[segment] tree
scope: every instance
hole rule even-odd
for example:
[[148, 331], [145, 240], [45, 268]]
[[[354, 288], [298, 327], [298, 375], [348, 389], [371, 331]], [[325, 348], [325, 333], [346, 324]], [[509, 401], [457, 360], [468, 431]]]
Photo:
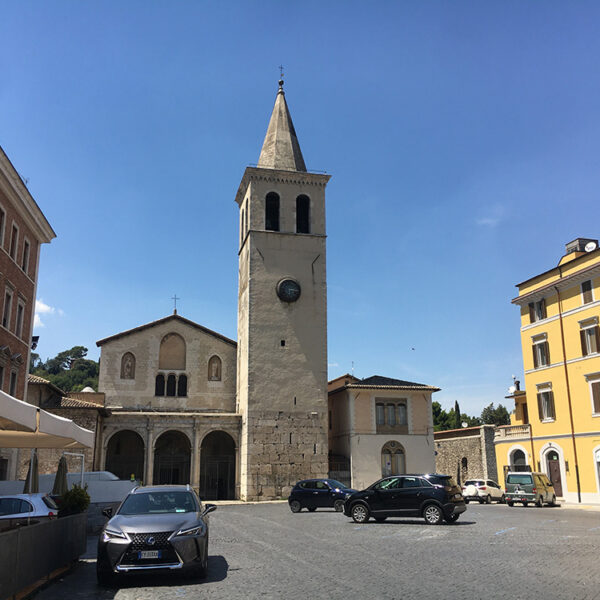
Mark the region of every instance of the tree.
[[68, 350], [62, 351], [53, 358], [47, 359], [44, 364], [37, 354], [30, 364], [30, 372], [48, 380], [55, 385], [66, 392], [79, 391], [88, 386], [97, 390], [99, 370], [99, 363], [85, 358], [89, 350], [83, 346], [76, 346]]
[[462, 422], [460, 410], [458, 401], [456, 399], [455, 403], [454, 412], [454, 428], [458, 429], [462, 427]]
[[485, 424], [506, 425], [510, 424], [510, 415], [508, 409], [501, 404], [500, 403], [496, 409], [493, 402], [482, 410], [481, 417], [481, 421]]

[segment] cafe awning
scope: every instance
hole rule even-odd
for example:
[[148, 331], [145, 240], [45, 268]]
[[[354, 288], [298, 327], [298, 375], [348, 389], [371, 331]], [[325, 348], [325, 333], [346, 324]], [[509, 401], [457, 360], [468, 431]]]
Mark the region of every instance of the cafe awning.
[[0, 390], [0, 447], [9, 448], [57, 448], [61, 449], [78, 448], [91, 448], [94, 444], [94, 432], [80, 427], [71, 420], [52, 414], [26, 402], [17, 399]]

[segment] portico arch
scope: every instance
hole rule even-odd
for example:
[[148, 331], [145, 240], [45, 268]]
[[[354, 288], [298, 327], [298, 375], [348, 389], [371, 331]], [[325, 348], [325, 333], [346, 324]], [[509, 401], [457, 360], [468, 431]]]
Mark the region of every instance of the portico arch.
[[154, 449], [154, 464], [153, 483], [156, 485], [167, 484], [186, 484], [190, 482], [191, 445], [187, 436], [180, 431], [170, 430], [162, 434], [157, 438]]
[[224, 431], [217, 430], [209, 433], [203, 438], [201, 445], [200, 484], [200, 497], [204, 500], [235, 499], [236, 465], [236, 447], [234, 439]]
[[144, 476], [144, 452], [145, 448], [143, 439], [137, 432], [130, 430], [122, 430], [113, 434], [108, 442], [106, 452], [105, 469], [111, 472], [121, 479], [130, 479], [133, 474], [134, 479], [143, 480]]

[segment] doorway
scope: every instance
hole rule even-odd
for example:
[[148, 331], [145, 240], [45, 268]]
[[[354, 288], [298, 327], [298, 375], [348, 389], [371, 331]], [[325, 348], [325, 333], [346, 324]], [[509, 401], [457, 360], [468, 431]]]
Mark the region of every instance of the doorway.
[[546, 456], [548, 471], [548, 476], [554, 487], [556, 496], [562, 497], [563, 495], [562, 484], [559, 455], [556, 451], [552, 450], [546, 454]]
[[131, 430], [123, 430], [114, 434], [110, 439], [107, 446], [106, 454], [105, 469], [115, 475], [120, 479], [127, 480], [133, 479], [141, 481], [145, 478], [144, 473], [144, 442], [138, 433]]
[[154, 463], [153, 483], [157, 485], [168, 484], [166, 485], [186, 484], [190, 482], [190, 468], [191, 446], [187, 436], [181, 432], [175, 431], [169, 431], [164, 433], [158, 438], [155, 446]]
[[204, 438], [201, 445], [200, 488], [200, 496], [202, 500], [235, 499], [235, 442], [230, 435], [222, 431], [213, 431]]

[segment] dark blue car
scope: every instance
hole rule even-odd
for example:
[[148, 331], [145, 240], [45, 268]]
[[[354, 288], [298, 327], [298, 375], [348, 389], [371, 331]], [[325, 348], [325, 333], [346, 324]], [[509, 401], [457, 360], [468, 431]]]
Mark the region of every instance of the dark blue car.
[[310, 512], [314, 512], [318, 508], [333, 508], [338, 512], [343, 511], [346, 498], [356, 491], [349, 488], [338, 481], [331, 479], [310, 479], [300, 481], [295, 485], [288, 499], [288, 501], [291, 511], [295, 513], [300, 512], [303, 508], [307, 508]]

